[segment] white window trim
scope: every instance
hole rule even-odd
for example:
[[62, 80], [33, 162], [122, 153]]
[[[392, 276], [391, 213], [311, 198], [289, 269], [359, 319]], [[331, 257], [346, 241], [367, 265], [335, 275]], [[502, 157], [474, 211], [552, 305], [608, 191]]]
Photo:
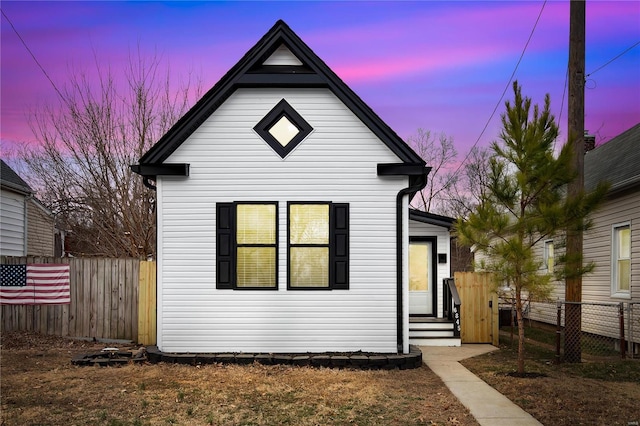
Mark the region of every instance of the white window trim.
[[617, 286], [617, 261], [618, 259], [617, 254], [618, 248], [616, 232], [619, 228], [628, 227], [631, 229], [631, 221], [617, 223], [612, 225], [611, 236], [611, 285], [611, 298], [618, 298], [631, 299], [631, 274], [630, 277], [630, 286], [629, 290], [619, 290]]

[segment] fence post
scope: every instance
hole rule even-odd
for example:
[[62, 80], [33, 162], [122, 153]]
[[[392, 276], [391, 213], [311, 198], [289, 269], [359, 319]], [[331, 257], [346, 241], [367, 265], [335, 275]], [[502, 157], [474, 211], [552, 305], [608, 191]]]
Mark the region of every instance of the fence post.
[[560, 363], [561, 338], [561, 334], [562, 330], [561, 329], [562, 307], [562, 302], [557, 300], [557, 311], [556, 344], [556, 364]]
[[514, 341], [514, 331], [516, 320], [515, 302], [515, 298], [511, 298], [510, 301], [511, 326], [510, 343], [512, 345]]
[[627, 329], [629, 334], [628, 345], [628, 352], [631, 358], [635, 358], [634, 349], [634, 338], [635, 336], [633, 324], [633, 320], [634, 316], [633, 311], [633, 304], [631, 301], [628, 305], [628, 312], [627, 321], [628, 325]]
[[621, 358], [624, 359], [626, 354], [626, 344], [625, 340], [624, 321], [624, 303], [620, 301], [619, 306], [619, 313], [620, 335], [620, 344]]

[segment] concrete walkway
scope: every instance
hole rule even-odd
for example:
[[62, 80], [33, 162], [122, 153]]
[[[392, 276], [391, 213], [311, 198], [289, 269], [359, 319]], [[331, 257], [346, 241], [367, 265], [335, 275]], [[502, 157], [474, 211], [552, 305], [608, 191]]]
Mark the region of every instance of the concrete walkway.
[[423, 361], [428, 367], [442, 379], [445, 384], [464, 406], [468, 408], [475, 419], [483, 426], [538, 426], [542, 424], [537, 420], [460, 364], [458, 361], [496, 350], [494, 346], [486, 344], [464, 344], [460, 347], [433, 347], [421, 346]]

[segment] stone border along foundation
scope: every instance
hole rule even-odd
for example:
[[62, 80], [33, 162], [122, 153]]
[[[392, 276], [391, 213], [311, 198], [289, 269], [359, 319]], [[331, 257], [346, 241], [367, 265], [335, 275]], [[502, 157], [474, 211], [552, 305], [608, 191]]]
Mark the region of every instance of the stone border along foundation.
[[422, 364], [422, 353], [418, 347], [410, 345], [410, 354], [381, 354], [357, 352], [349, 353], [306, 353], [302, 354], [228, 353], [167, 353], [159, 351], [157, 346], [148, 346], [135, 353], [111, 348], [96, 352], [74, 356], [71, 361], [72, 365], [87, 366], [117, 366], [126, 364], [147, 362], [154, 363], [162, 362], [191, 365], [198, 365], [218, 363], [247, 365], [255, 362], [265, 365], [285, 365], [338, 368], [363, 369], [367, 370], [378, 369], [390, 370], [397, 369], [401, 370], [419, 368]]
[[255, 362], [266, 365], [288, 365], [335, 368], [371, 369], [400, 370], [419, 368], [422, 364], [422, 353], [418, 347], [411, 345], [409, 354], [378, 354], [357, 352], [351, 353], [317, 353], [286, 354], [244, 353], [206, 353], [202, 354], [182, 353], [167, 353], [159, 351], [157, 346], [147, 346], [147, 360], [152, 363], [163, 362], [180, 364], [197, 365], [218, 363], [225, 364], [251, 364]]
[[83, 366], [116, 366], [125, 365], [131, 363], [142, 363], [147, 361], [146, 350], [143, 348], [134, 353], [134, 352], [126, 350], [120, 350], [116, 348], [107, 348], [100, 351], [87, 354], [83, 354], [75, 355], [70, 362], [74, 365]]

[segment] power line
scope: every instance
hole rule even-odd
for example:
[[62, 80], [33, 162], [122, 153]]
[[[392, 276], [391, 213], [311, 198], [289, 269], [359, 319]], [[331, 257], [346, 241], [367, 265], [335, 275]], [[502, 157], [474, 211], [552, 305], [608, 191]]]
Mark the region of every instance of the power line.
[[[557, 122], [561, 122], [564, 104], [564, 101], [568, 86], [568, 73], [569, 71], [567, 66], [567, 70], [565, 76], [565, 81], [564, 83], [562, 96], [560, 113]], [[557, 139], [557, 136], [555, 140], [554, 138], [554, 151], [555, 149], [555, 143]]]
[[[599, 67], [590, 73], [585, 76], [585, 80], [590, 76], [612, 63], [614, 61], [622, 56], [640, 44], [640, 40], [634, 44]], [[568, 67], [567, 72], [565, 77], [565, 81], [563, 89], [563, 93], [562, 97], [560, 114], [558, 120], [560, 123], [562, 116], [565, 96], [567, 88], [568, 78]], [[554, 143], [555, 145], [555, 140]]]
[[513, 79], [522, 60], [539, 22], [546, 4], [547, 0], [545, 0], [542, 5], [541, 9], [527, 41], [511, 75], [504, 89], [491, 114], [478, 137], [463, 160], [456, 169], [452, 175], [452, 177], [446, 184], [448, 186], [453, 178], [468, 159], [471, 154], [472, 150], [476, 147], [487, 128], [500, 105]]
[[607, 62], [593, 71], [591, 73], [587, 74], [585, 78], [590, 76], [602, 69], [634, 48], [639, 45], [640, 45], [640, 41], [636, 42], [636, 43], [625, 50]]
[[64, 99], [63, 95], [58, 89], [53, 81], [48, 74], [44, 68], [37, 59], [34, 54], [28, 46], [25, 41], [15, 27], [12, 22], [6, 14], [5, 11], [0, 9], [0, 11], [4, 17], [8, 22], [15, 33], [32, 58], [48, 80], [51, 84], [61, 99]]

